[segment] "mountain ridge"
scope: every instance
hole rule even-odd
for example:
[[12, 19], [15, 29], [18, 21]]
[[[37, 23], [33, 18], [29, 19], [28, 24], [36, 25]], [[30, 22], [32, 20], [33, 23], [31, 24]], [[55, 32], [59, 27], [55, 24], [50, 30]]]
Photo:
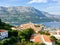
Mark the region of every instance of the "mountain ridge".
[[[46, 13], [45, 13], [34, 8], [35, 7], [23, 6], [17, 6], [15, 7], [0, 7], [0, 18], [1, 18], [3, 22], [9, 22], [11, 24], [16, 24], [14, 23], [19, 24], [20, 23], [21, 24], [26, 23], [31, 21], [32, 22], [49, 22], [54, 21], [53, 17], [48, 16], [50, 17], [46, 16], [50, 14]], [[56, 20], [56, 19], [55, 18], [55, 20]]]

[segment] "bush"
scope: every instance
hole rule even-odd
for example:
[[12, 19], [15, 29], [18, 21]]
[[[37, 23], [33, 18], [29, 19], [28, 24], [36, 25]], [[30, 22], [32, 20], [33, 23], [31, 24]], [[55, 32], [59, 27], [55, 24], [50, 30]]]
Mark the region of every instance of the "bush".
[[9, 30], [8, 33], [9, 36], [7, 37], [13, 37], [11, 36], [18, 37], [18, 31], [16, 30]]

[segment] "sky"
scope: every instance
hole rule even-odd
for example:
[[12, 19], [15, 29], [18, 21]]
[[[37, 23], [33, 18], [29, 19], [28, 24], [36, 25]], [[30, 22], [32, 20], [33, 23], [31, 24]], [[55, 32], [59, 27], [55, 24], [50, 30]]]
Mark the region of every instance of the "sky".
[[15, 6], [30, 6], [35, 8], [41, 11], [44, 11], [52, 14], [59, 15], [60, 15], [60, 0], [0, 0], [0, 6], [6, 6], [4, 7]]

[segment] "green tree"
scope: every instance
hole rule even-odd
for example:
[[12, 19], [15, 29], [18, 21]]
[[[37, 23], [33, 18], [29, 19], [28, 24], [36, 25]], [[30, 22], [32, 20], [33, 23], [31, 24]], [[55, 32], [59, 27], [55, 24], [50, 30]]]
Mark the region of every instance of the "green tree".
[[18, 31], [16, 30], [9, 30], [8, 33], [9, 37], [15, 36], [13, 37], [18, 37]]
[[49, 37], [54, 41], [58, 40], [53, 36]]
[[50, 35], [51, 34], [47, 31], [39, 31], [40, 34]]
[[0, 18], [0, 22], [1, 24], [1, 20]]
[[2, 45], [7, 45], [5, 44], [9, 45], [9, 41], [7, 39], [3, 39], [5, 40], [2, 40]]
[[11, 29], [11, 27], [14, 27], [9, 24], [7, 24], [1, 21], [1, 18], [0, 20], [0, 29], [12, 30]]
[[44, 43], [40, 43], [40, 45], [46, 45]]
[[14, 37], [10, 37], [9, 42], [11, 44], [13, 44], [17, 42], [17, 39]]
[[46, 35], [50, 35], [50, 34], [47, 30], [45, 33]]
[[21, 45], [26, 45], [26, 43], [25, 39], [22, 39], [21, 41]]
[[26, 41], [30, 41], [30, 38], [31, 36], [34, 32], [34, 30], [30, 28], [29, 29], [25, 29], [25, 30], [19, 32], [18, 35], [20, 39], [25, 39]]

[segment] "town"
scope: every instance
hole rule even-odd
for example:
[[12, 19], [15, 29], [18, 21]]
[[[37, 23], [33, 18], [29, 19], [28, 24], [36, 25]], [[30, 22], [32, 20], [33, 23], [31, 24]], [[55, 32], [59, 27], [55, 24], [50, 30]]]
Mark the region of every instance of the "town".
[[[10, 30], [8, 30], [0, 29], [0, 44], [3, 45], [7, 44], [7, 45], [11, 44], [14, 45], [57, 45], [55, 44], [59, 45], [60, 43], [60, 30], [59, 29], [55, 30], [50, 29], [45, 26], [46, 25], [40, 24], [35, 24], [31, 22], [25, 24], [23, 24], [19, 26], [15, 27], [17, 26], [12, 26]], [[15, 41], [14, 42], [14, 40], [15, 40]], [[17, 44], [15, 44], [15, 43], [16, 43]]]

